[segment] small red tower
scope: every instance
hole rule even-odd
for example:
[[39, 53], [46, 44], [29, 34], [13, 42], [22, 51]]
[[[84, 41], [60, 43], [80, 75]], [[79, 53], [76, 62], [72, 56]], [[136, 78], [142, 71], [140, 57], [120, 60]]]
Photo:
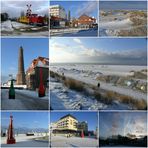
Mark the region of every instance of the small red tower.
[[38, 92], [38, 96], [40, 97], [44, 97], [45, 95], [45, 88], [43, 83], [43, 79], [42, 68], [38, 69], [40, 70], [40, 82]]
[[13, 116], [10, 116], [10, 123], [8, 128], [7, 139], [7, 144], [15, 144], [16, 142], [14, 137], [13, 136]]

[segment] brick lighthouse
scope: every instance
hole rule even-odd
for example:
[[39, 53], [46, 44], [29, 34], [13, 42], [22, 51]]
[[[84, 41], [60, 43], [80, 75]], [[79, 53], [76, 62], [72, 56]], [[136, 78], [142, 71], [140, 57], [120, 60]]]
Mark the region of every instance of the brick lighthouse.
[[22, 45], [19, 50], [18, 64], [18, 71], [17, 76], [17, 80], [16, 84], [19, 85], [25, 85], [26, 83], [25, 76], [24, 63], [23, 50]]

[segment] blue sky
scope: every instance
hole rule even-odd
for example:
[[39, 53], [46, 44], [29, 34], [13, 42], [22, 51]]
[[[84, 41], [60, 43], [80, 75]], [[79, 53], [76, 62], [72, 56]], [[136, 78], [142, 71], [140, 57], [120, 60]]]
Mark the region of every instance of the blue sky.
[[50, 41], [50, 61], [54, 63], [103, 63], [114, 64], [141, 65], [146, 65], [147, 60], [146, 58], [147, 52], [146, 48], [147, 46], [147, 42], [145, 38], [101, 38], [52, 38]]
[[102, 10], [146, 10], [146, 5], [147, 7], [146, 1], [100, 1], [99, 9], [100, 8]]
[[60, 118], [68, 114], [70, 114], [74, 116], [78, 121], [87, 121], [88, 123], [88, 129], [91, 130], [96, 130], [96, 128], [98, 125], [98, 116], [97, 112], [51, 112], [50, 117], [50, 121], [51, 123], [54, 122], [58, 121]]
[[53, 5], [58, 4], [65, 8], [67, 14], [68, 10], [72, 11], [71, 12], [71, 17], [79, 18], [77, 17], [81, 16], [79, 15], [86, 14], [93, 17], [93, 15], [96, 19], [97, 17], [98, 10], [97, 8], [98, 6], [96, 1], [52, 1], [51, 0], [50, 5]]
[[1, 60], [2, 78], [2, 82], [4, 77], [6, 80], [9, 74], [13, 74], [14, 78], [16, 76], [18, 68], [18, 53], [20, 46], [22, 46], [24, 50], [24, 58], [25, 72], [30, 65], [33, 59], [37, 58], [39, 56], [47, 57], [49, 56], [48, 45], [49, 47], [49, 42], [47, 38], [19, 38], [2, 38], [1, 43]]
[[108, 137], [112, 135], [117, 135], [119, 134], [125, 136], [129, 133], [138, 136], [143, 135], [145, 136], [147, 132], [146, 130], [147, 120], [146, 118], [147, 116], [146, 112], [100, 112], [99, 115], [99, 127], [100, 137]]
[[10, 119], [10, 115], [14, 116], [13, 117], [13, 122], [14, 128], [26, 127], [29, 128], [43, 128], [48, 129], [48, 112], [2, 112], [1, 115], [1, 122], [2, 126], [8, 126], [9, 124]]

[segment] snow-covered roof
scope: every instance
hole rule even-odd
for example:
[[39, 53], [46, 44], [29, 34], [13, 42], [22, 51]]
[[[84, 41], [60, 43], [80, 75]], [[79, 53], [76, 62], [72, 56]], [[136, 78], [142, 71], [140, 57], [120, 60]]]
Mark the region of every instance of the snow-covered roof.
[[95, 20], [95, 18], [93, 17], [91, 17], [85, 14], [81, 15], [78, 19], [79, 20], [84, 20], [88, 19]]
[[49, 58], [43, 57], [38, 57], [38, 58], [33, 60], [30, 65], [27, 71], [31, 71], [36, 67], [41, 67], [48, 68], [49, 66]]

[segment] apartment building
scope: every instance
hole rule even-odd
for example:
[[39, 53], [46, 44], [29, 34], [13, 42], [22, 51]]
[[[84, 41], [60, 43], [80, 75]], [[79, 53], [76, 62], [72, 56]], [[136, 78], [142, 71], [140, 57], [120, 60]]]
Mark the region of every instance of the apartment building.
[[55, 133], [76, 133], [77, 131], [77, 127], [78, 121], [75, 117], [70, 114], [66, 115], [65, 116], [60, 118], [57, 122], [51, 124], [55, 126], [53, 127], [57, 127], [56, 128], [52, 128], [52, 132]]
[[50, 16], [56, 17], [62, 19], [66, 19], [67, 17], [65, 9], [61, 6], [59, 5], [54, 5], [50, 6]]
[[77, 130], [81, 132], [82, 131], [86, 133], [88, 132], [88, 125], [87, 121], [81, 121], [83, 122], [78, 122], [77, 126]]

